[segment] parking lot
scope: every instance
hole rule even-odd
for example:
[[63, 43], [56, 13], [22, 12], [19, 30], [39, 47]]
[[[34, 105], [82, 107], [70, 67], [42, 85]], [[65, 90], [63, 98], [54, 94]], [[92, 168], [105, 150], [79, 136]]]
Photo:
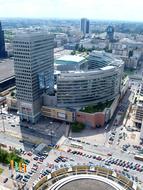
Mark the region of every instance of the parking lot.
[[[139, 136], [139, 131], [132, 131], [128, 130], [128, 117], [126, 117], [126, 113], [130, 104], [134, 97], [133, 93], [129, 91], [118, 106], [115, 116], [109, 125], [108, 125], [103, 128], [92, 129], [88, 127], [80, 133], [70, 133], [70, 138], [66, 138], [62, 135], [65, 134], [66, 128], [66, 124], [62, 122], [61, 123], [53, 120], [41, 119], [38, 124], [34, 125], [23, 123], [19, 123], [18, 116], [7, 112], [5, 107], [2, 111], [4, 116], [5, 116], [1, 122], [1, 128], [0, 139], [4, 139], [7, 143], [12, 141], [13, 146], [17, 146], [20, 151], [20, 154], [25, 161], [27, 165], [27, 169], [26, 173], [20, 172], [13, 172], [13, 176], [11, 179], [11, 172], [7, 167], [2, 175], [1, 183], [5, 183], [5, 186], [9, 187], [12, 183], [14, 184], [25, 185], [25, 189], [30, 189], [35, 184], [43, 177], [56, 170], [65, 167], [69, 168], [76, 165], [85, 165], [94, 166], [98, 165], [104, 167], [114, 170], [118, 173], [122, 174], [136, 183], [142, 183], [143, 166], [143, 162], [139, 161], [135, 159], [135, 155], [143, 151], [143, 147], [140, 143]], [[35, 153], [35, 149], [38, 144], [42, 142], [38, 139], [44, 139], [47, 146], [47, 148], [39, 153]], [[19, 135], [21, 134], [21, 137], [17, 139], [7, 134], [11, 131]], [[33, 138], [29, 139], [37, 143], [30, 142], [24, 138], [28, 136]], [[7, 178], [7, 172], [9, 178], [7, 181], [3, 181]], [[2, 133], [5, 127], [6, 133]], [[3, 127], [3, 121], [5, 126]], [[55, 146], [53, 145], [58, 144]]]
[[[125, 152], [122, 156], [118, 155], [118, 153], [114, 152], [109, 148], [104, 148], [99, 145], [77, 139], [69, 138], [68, 139], [63, 137], [59, 142], [59, 146], [53, 147], [55, 148], [50, 149], [50, 144], [48, 149], [41, 152], [35, 155], [34, 152], [30, 151], [29, 152], [21, 151], [21, 155], [25, 160], [26, 165], [27, 164], [27, 173], [19, 172], [14, 172], [13, 181], [16, 183], [26, 184], [26, 188], [31, 188], [39, 180], [46, 175], [58, 169], [65, 167], [71, 167], [75, 165], [101, 166], [114, 170], [119, 173], [127, 177], [137, 183], [141, 183], [142, 179], [143, 167], [143, 163], [139, 161], [133, 159], [133, 155], [128, 158], [128, 154]], [[137, 151], [137, 147], [134, 147], [135, 151]]]

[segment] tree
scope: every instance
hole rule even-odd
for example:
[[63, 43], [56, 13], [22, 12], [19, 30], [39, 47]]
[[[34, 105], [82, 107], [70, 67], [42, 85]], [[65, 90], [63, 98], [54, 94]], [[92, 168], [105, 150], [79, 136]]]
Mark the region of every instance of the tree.
[[75, 46], [75, 50], [78, 50], [79, 48], [79, 44], [76, 44]]
[[71, 52], [71, 55], [75, 55], [76, 53], [75, 49], [74, 51]]
[[92, 50], [95, 50], [96, 49], [95, 46], [92, 46]]
[[9, 164], [10, 162], [10, 160], [14, 160], [14, 161], [18, 162], [22, 161], [22, 158], [17, 155], [14, 151], [9, 153], [10, 152], [8, 152], [5, 150], [0, 148], [0, 162], [2, 163]]
[[129, 58], [133, 56], [133, 50], [130, 50], [129, 53], [128, 57], [129, 55]]
[[11, 95], [13, 98], [15, 95], [15, 94], [12, 90]]
[[78, 132], [82, 131], [85, 127], [85, 125], [81, 123], [76, 122], [71, 125], [72, 127], [72, 132]]
[[82, 46], [84, 45], [81, 45], [78, 50], [78, 51], [82, 52], [86, 49]]

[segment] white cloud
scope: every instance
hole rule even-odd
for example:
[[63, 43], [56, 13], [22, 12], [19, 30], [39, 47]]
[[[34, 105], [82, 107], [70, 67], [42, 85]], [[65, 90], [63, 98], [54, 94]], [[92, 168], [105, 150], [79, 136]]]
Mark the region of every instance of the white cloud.
[[129, 20], [136, 20], [143, 21], [143, 10], [142, 12], [143, 5], [143, 1], [141, 0], [0, 0], [0, 17], [41, 17], [74, 18], [78, 18], [85, 17], [95, 19], [108, 19]]

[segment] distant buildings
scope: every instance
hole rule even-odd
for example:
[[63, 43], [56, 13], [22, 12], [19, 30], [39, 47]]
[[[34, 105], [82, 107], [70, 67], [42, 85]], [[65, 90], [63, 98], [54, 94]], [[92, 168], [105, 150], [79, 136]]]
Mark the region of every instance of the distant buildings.
[[5, 44], [4, 35], [4, 31], [2, 30], [1, 21], [0, 24], [0, 58], [4, 58], [8, 55], [7, 54], [5, 50]]
[[123, 59], [123, 60], [125, 63], [125, 68], [136, 69], [138, 65], [141, 65], [142, 58], [142, 54], [143, 46], [142, 42], [137, 42], [128, 38], [122, 38], [119, 42], [113, 43], [111, 45], [112, 53], [118, 56]]
[[60, 47], [67, 43], [68, 39], [68, 38], [67, 34], [63, 33], [58, 33], [54, 35], [56, 36], [55, 37], [54, 40], [56, 44], [56, 47]]
[[83, 33], [83, 35], [89, 34], [90, 28], [90, 23], [88, 19], [84, 18], [82, 18], [81, 21], [81, 26], [80, 24], [81, 28], [81, 32]]
[[42, 94], [45, 89], [50, 93], [53, 87], [52, 83], [54, 68], [53, 64], [54, 60], [53, 46], [54, 46], [53, 36], [47, 34], [43, 32], [35, 32], [33, 33], [25, 33], [17, 34], [14, 38], [13, 44], [14, 50], [14, 63], [16, 83], [17, 97], [19, 113], [21, 120], [25, 120], [34, 123], [37, 121], [40, 115], [42, 103]]

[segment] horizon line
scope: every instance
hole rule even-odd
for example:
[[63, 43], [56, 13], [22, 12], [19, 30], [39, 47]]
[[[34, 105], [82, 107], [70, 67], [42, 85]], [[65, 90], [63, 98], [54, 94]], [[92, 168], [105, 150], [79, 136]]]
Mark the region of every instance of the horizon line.
[[52, 17], [0, 17], [0, 20], [11, 19], [11, 20], [18, 19], [30, 19], [37, 20], [35, 19], [48, 20], [81, 20], [83, 18], [87, 18], [91, 21], [99, 21], [114, 22], [128, 22], [143, 23], [143, 21], [137, 20], [125, 20], [111, 19], [97, 19], [97, 18], [95, 19], [87, 17], [75, 18], [70, 18], [62, 17], [64, 18]]

